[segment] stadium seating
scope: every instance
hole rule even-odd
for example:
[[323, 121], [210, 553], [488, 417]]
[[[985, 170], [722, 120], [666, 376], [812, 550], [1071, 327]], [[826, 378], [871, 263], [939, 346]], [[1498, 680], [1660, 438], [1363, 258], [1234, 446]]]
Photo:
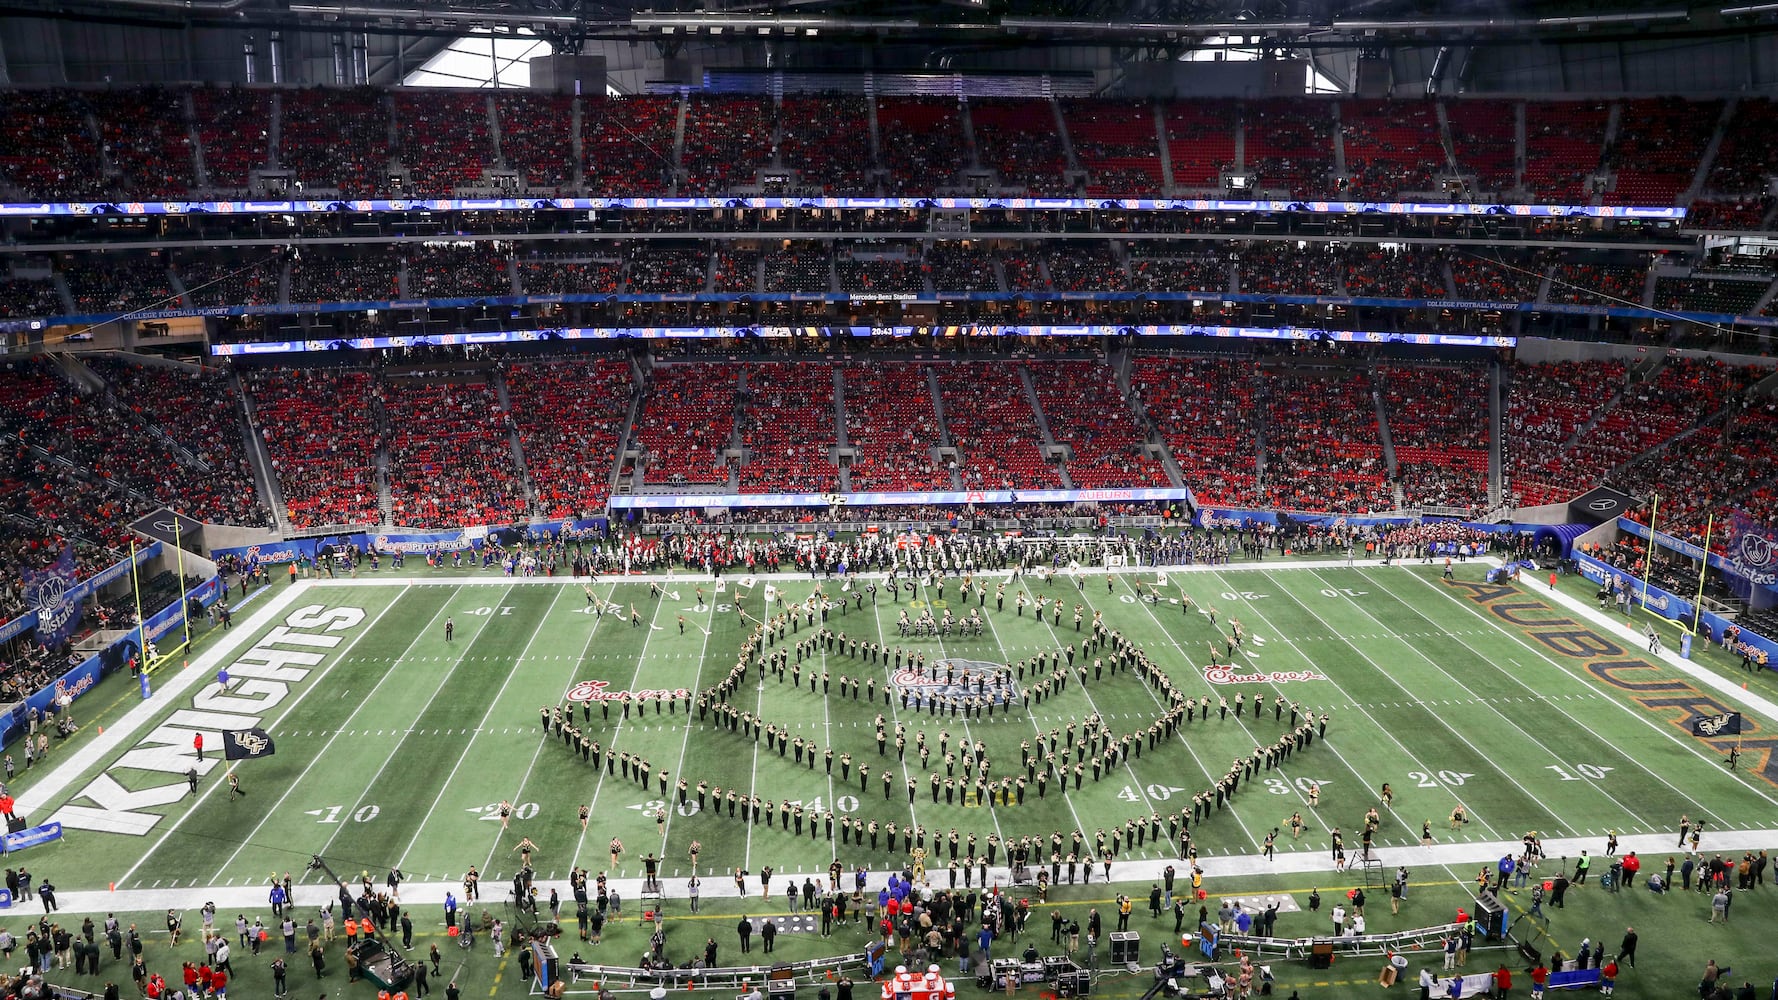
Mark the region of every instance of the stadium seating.
[[801, 186], [817, 188], [825, 196], [875, 195], [877, 186], [870, 176], [873, 166], [868, 135], [870, 110], [866, 98], [848, 95], [830, 95], [818, 97], [785, 95], [779, 108], [781, 160], [786, 168], [798, 170]]
[[1489, 435], [1488, 382], [1486, 369], [1474, 366], [1454, 367], [1387, 365], [1378, 368], [1378, 378], [1397, 466], [1397, 481], [1409, 506], [1432, 505], [1478, 509], [1486, 506], [1488, 498]]
[[609, 495], [614, 459], [621, 444], [619, 439], [634, 391], [631, 363], [625, 357], [512, 362], [504, 370], [509, 400], [537, 505], [536, 514], [548, 518], [569, 518], [603, 510]]
[[0, 171], [30, 199], [73, 200], [101, 196], [112, 190], [100, 161], [99, 144], [85, 122], [86, 106], [78, 92], [58, 89], [0, 91]]
[[1557, 265], [1549, 295], [1550, 302], [1587, 305], [1634, 306], [1642, 302], [1648, 270], [1646, 263], [1635, 265], [1616, 263], [1576, 263], [1564, 262]]
[[261, 251], [242, 254], [202, 254], [182, 255], [175, 258], [173, 268], [184, 287], [188, 304], [198, 308], [234, 305], [258, 305], [278, 302], [282, 255]]
[[830, 290], [829, 257], [825, 249], [817, 244], [770, 252], [764, 255], [764, 290], [770, 292], [825, 292]]
[[[1170, 103], [1163, 108], [1163, 118], [1174, 185], [1187, 188], [1215, 187], [1219, 184], [1222, 172], [1235, 166], [1236, 107], [1232, 102], [1193, 101]], [[1270, 132], [1256, 144], [1254, 122], [1264, 111], [1250, 108], [1247, 152], [1249, 168], [1256, 164], [1256, 158], [1268, 155], [1273, 148]], [[1267, 178], [1267, 183], [1283, 183], [1282, 179]]]
[[407, 526], [498, 525], [521, 522], [528, 513], [508, 434], [512, 422], [501, 412], [493, 386], [480, 376], [463, 379], [404, 378], [392, 381], [384, 397], [390, 431], [388, 477], [392, 523]]
[[921, 293], [924, 289], [924, 274], [917, 257], [917, 251], [911, 251], [916, 255], [908, 259], [839, 257], [835, 263], [841, 288], [848, 292], [871, 293]]
[[[1667, 359], [1652, 381], [1627, 386], [1619, 403], [1602, 414], [1586, 434], [1561, 456], [1564, 470], [1578, 483], [1595, 482], [1611, 469], [1701, 423], [1721, 409], [1732, 395], [1738, 394], [1759, 377], [1754, 369], [1726, 366], [1714, 361], [1676, 357]], [[1688, 448], [1708, 449], [1709, 440], [1688, 442]]]
[[1583, 490], [1584, 480], [1571, 475], [1560, 458], [1569, 440], [1624, 384], [1625, 368], [1620, 362], [1565, 363], [1519, 364], [1512, 367], [1505, 427], [1505, 459], [1509, 481], [1506, 491], [1521, 504], [1531, 506], [1563, 501]]
[[1778, 159], [1772, 152], [1771, 137], [1778, 128], [1778, 103], [1766, 97], [1746, 97], [1738, 100], [1711, 166], [1704, 190], [1721, 194], [1747, 196], [1765, 193], [1768, 176], [1778, 171]]
[[659, 96], [633, 96], [621, 99], [605, 97], [582, 96], [582, 148], [584, 159], [584, 182], [588, 191], [597, 196], [633, 196], [658, 194], [670, 188], [674, 167], [674, 127], [677, 105], [673, 99]]
[[877, 99], [877, 115], [883, 158], [890, 171], [890, 194], [910, 194], [956, 184], [960, 173], [971, 165], [967, 141], [963, 131], [961, 115], [955, 98], [882, 97]]
[[1089, 175], [1086, 193], [1094, 197], [1154, 197], [1162, 194], [1163, 182], [1153, 109], [1147, 102], [1073, 99], [1061, 101], [1062, 114], [1078, 161]]
[[132, 363], [114, 357], [102, 356], [85, 359], [88, 366], [106, 380], [119, 406], [132, 410], [142, 425], [163, 434], [203, 464], [197, 468], [180, 459], [175, 477], [159, 477], [170, 492], [146, 491], [190, 515], [212, 522], [260, 526], [272, 523], [256, 488], [243, 434], [242, 411], [229, 377], [219, 370], [207, 369], [200, 373]]
[[732, 367], [719, 364], [679, 363], [654, 366], [635, 431], [635, 441], [646, 454], [645, 484], [652, 485], [726, 485], [729, 480], [729, 464], [724, 452], [730, 448], [737, 406], [737, 375]]
[[737, 422], [741, 442], [749, 456], [739, 470], [739, 490], [744, 493], [780, 492], [823, 493], [837, 490], [838, 476], [828, 450], [836, 443], [832, 367], [817, 363], [758, 363], [743, 366], [747, 387], [740, 400]]
[[271, 94], [264, 89], [235, 87], [197, 87], [192, 92], [197, 115], [196, 122], [209, 183], [212, 187], [243, 189], [249, 185], [251, 171], [265, 166], [269, 156], [271, 109]]
[[948, 291], [977, 291], [994, 292], [1002, 290], [996, 274], [993, 255], [978, 245], [954, 243], [931, 243], [928, 248], [924, 265], [936, 289]]
[[1447, 101], [1446, 110], [1452, 144], [1459, 172], [1474, 174], [1480, 190], [1500, 193], [1513, 190], [1517, 186], [1516, 171], [1516, 106], [1510, 102], [1480, 99]]
[[1671, 205], [1690, 185], [1723, 109], [1720, 101], [1688, 101], [1676, 98], [1629, 100], [1621, 106], [1621, 120], [1632, 123], [1629, 128], [1621, 128], [1606, 162], [1616, 171], [1615, 185], [1605, 198], [1606, 205]]
[[870, 361], [845, 365], [842, 369], [848, 444], [857, 450], [850, 467], [850, 483], [853, 491], [949, 490], [949, 476], [933, 463], [931, 449], [940, 445], [940, 435], [924, 365]]
[[1441, 299], [1449, 296], [1444, 274], [1444, 257], [1440, 253], [1391, 251], [1356, 247], [1348, 254], [1345, 284], [1350, 294], [1357, 296], [1374, 296], [1390, 298]]
[[308, 88], [283, 92], [278, 165], [293, 172], [298, 180], [311, 188], [336, 190], [345, 197], [367, 197], [387, 191], [390, 155], [391, 123], [387, 92], [371, 88]]
[[99, 126], [105, 157], [116, 174], [110, 181], [110, 189], [123, 197], [140, 199], [188, 195], [195, 184], [195, 160], [192, 148], [192, 134], [186, 120], [183, 92], [161, 87], [140, 87], [85, 92], [84, 98]]
[[1097, 361], [1054, 361], [1033, 368], [1031, 374], [1038, 401], [1053, 439], [1059, 444], [1072, 445], [1072, 455], [1065, 467], [1075, 489], [1141, 486], [1163, 487], [1171, 485], [1163, 466], [1143, 449], [1147, 436], [1124, 401], [1111, 366]]
[[1685, 228], [1695, 230], [1731, 230], [1744, 231], [1760, 229], [1775, 203], [1769, 194], [1741, 196], [1703, 197], [1694, 200], [1687, 208]]
[[1268, 293], [1310, 295], [1344, 295], [1342, 284], [1345, 267], [1344, 255], [1339, 249], [1326, 244], [1312, 243], [1300, 248], [1293, 244], [1255, 243], [1241, 251], [1239, 267], [1240, 291], [1248, 293]]
[[1040, 451], [1041, 433], [1016, 368], [1005, 363], [962, 363], [936, 365], [945, 421], [958, 454], [959, 469], [964, 490], [1061, 488], [1062, 482], [1054, 466], [1044, 459]]
[[1184, 256], [1133, 256], [1130, 262], [1130, 270], [1135, 289], [1146, 291], [1201, 291], [1213, 293], [1225, 293], [1229, 291], [1229, 262], [1225, 256], [1210, 254]]
[[399, 159], [409, 171], [414, 192], [426, 197], [450, 197], [456, 188], [479, 184], [484, 168], [494, 161], [486, 95], [479, 92], [439, 91], [420, 94], [410, 91], [398, 91], [394, 99]]
[[1051, 291], [1051, 285], [1044, 277], [1039, 262], [1019, 251], [1010, 250], [1001, 253], [1001, 262], [1009, 291]]
[[[1283, 189], [1293, 197], [1308, 197], [1317, 192], [1330, 190], [1329, 179], [1334, 173], [1332, 109], [1328, 102], [1304, 98], [1279, 98], [1248, 102], [1245, 106], [1245, 164], [1248, 170], [1258, 172], [1260, 186], [1269, 189]], [[1190, 184], [1175, 169], [1175, 183]]]
[[565, 95], [499, 90], [493, 94], [499, 125], [501, 159], [506, 167], [517, 170], [528, 187], [553, 193], [565, 192], [574, 181], [575, 171], [572, 130], [572, 99]]
[[400, 258], [394, 254], [382, 252], [334, 256], [312, 251], [293, 260], [290, 266], [290, 302], [295, 303], [338, 301], [389, 301], [401, 298], [399, 284]]
[[691, 98], [686, 111], [683, 162], [687, 178], [685, 193], [701, 195], [722, 195], [757, 186], [756, 171], [768, 165], [772, 153], [774, 124], [769, 100], [750, 97], [723, 97], [696, 95]]
[[1494, 256], [1494, 251], [1485, 251], [1483, 256], [1467, 250], [1458, 249], [1448, 259], [1456, 286], [1455, 293], [1461, 299], [1513, 302], [1536, 302], [1546, 265], [1538, 259], [1528, 257]]
[[374, 455], [382, 443], [371, 410], [377, 395], [373, 378], [368, 372], [342, 369], [261, 369], [242, 372], [242, 384], [254, 402], [257, 426], [267, 446], [291, 524], [298, 530], [332, 524], [372, 524], [380, 522]]
[[[702, 249], [664, 249], [651, 245], [631, 251], [625, 264], [626, 287], [629, 292], [639, 294], [697, 293], [703, 290], [708, 276], [710, 254]], [[753, 274], [747, 274], [747, 283], [751, 287]]]
[[758, 270], [761, 256], [758, 251], [734, 249], [723, 245], [717, 258], [714, 273], [714, 290], [718, 292], [743, 293], [759, 291]]
[[1401, 193], [1432, 191], [1435, 178], [1449, 172], [1440, 133], [1436, 106], [1431, 100], [1364, 100], [1343, 102], [1339, 107], [1349, 193], [1366, 200], [1400, 200]]
[[1124, 291], [1130, 288], [1129, 275], [1110, 243], [1072, 241], [1046, 247], [1045, 258], [1051, 281], [1056, 290], [1066, 292], [1095, 291]]
[[1738, 315], [1751, 315], [1770, 284], [1769, 280], [1737, 280], [1700, 270], [1687, 277], [1661, 277], [1657, 279], [1654, 304], [1657, 308]]
[[1523, 183], [1537, 201], [1557, 204], [1586, 204], [1592, 195], [1585, 181], [1599, 170], [1610, 108], [1602, 102], [1528, 102], [1526, 106], [1526, 159]]
[[1257, 438], [1259, 415], [1255, 400], [1256, 373], [1251, 362], [1218, 358], [1136, 357], [1130, 375], [1132, 388], [1140, 397], [1150, 420], [1154, 421], [1200, 504], [1249, 507], [1261, 502], [1257, 487]]
[[165, 256], [157, 251], [149, 254], [103, 253], [66, 256], [63, 272], [77, 311], [84, 314], [115, 313], [150, 308], [172, 308], [172, 293]]
[[510, 296], [514, 292], [508, 268], [508, 253], [490, 242], [475, 242], [466, 244], [423, 244], [410, 248], [408, 266], [408, 290], [416, 298]]
[[620, 267], [616, 262], [537, 259], [519, 261], [519, 275], [523, 293], [529, 295], [564, 294], [611, 294], [618, 290]]
[[45, 279], [31, 279], [12, 278], [0, 280], [0, 318], [35, 318], [64, 314], [66, 310], [53, 282]]
[[1388, 488], [1375, 408], [1371, 401], [1369, 380], [1362, 374], [1304, 374], [1262, 371], [1266, 396], [1264, 407], [1266, 420], [1264, 493], [1266, 505], [1286, 509], [1350, 513], [1389, 510], [1396, 506]]
[[1018, 188], [1031, 195], [1059, 196], [1075, 193], [1063, 178], [1068, 162], [1057, 131], [1055, 115], [1051, 103], [1045, 100], [983, 98], [970, 101], [970, 114], [981, 167], [996, 171], [1000, 185]]

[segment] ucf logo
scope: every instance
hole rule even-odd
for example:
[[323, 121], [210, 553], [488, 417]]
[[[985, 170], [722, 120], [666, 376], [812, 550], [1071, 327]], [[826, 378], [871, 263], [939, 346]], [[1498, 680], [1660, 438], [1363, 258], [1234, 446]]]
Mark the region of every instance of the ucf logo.
[[275, 751], [275, 743], [263, 729], [253, 728], [251, 729], [227, 731], [223, 734], [225, 738], [225, 757], [230, 760], [250, 759], [272, 755]]

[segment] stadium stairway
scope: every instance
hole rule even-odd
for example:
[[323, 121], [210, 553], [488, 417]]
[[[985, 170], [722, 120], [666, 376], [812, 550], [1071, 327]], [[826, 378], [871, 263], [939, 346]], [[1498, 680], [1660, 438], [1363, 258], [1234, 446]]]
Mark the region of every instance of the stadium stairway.
[[[955, 455], [955, 444], [950, 432], [943, 402], [943, 395], [937, 375], [931, 365], [924, 365], [923, 369], [926, 377], [926, 382], [938, 429], [940, 433], [940, 449], [950, 449], [950, 454]], [[948, 474], [952, 490], [962, 491], [962, 482], [960, 472], [954, 467], [950, 467]], [[945, 467], [945, 463], [939, 462], [940, 467]]]
[[1505, 383], [1504, 366], [1496, 359], [1490, 362], [1488, 383], [1489, 425], [1489, 507], [1497, 507], [1502, 501], [1504, 490], [1504, 456], [1503, 452]]
[[[507, 439], [528, 511], [534, 516], [540, 515], [537, 495], [531, 477], [517, 429], [509, 424]], [[491, 371], [489, 377], [498, 403], [503, 413], [511, 415], [512, 407], [503, 370], [498, 364]], [[516, 269], [516, 264], [509, 258], [507, 262], [509, 269]], [[516, 284], [516, 272], [512, 277]]]
[[1704, 189], [1738, 103], [1738, 98], [1731, 97], [1725, 100], [1712, 134], [1699, 160], [1692, 180], [1680, 196], [1680, 204], [1689, 205]]
[[1161, 104], [1156, 102], [1151, 104], [1151, 112], [1157, 140], [1158, 158], [1163, 193], [1172, 195], [1175, 185], [1171, 154], [1168, 141], [1165, 116]]
[[238, 371], [230, 370], [230, 390], [241, 407], [244, 418], [241, 422], [247, 454], [262, 500], [273, 513], [275, 529], [284, 537], [293, 532], [282, 490], [276, 475], [272, 471], [271, 461], [262, 435], [259, 429], [254, 404], [241, 382]]
[[1027, 403], [1031, 407], [1044, 454], [1054, 467], [1065, 489], [1074, 489], [1075, 485], [1067, 468], [1067, 462], [1073, 458], [1073, 449], [1069, 446], [1058, 443], [1052, 434], [1036, 390], [1032, 375], [1026, 365], [1020, 364], [1018, 368], [1022, 389]]
[[1395, 506], [1398, 510], [1406, 508], [1405, 495], [1401, 484], [1394, 446], [1390, 431], [1387, 410], [1383, 402], [1382, 379], [1377, 367], [1369, 366], [1370, 398], [1376, 414], [1379, 439], [1385, 464], [1385, 473], [1392, 491]]
[[851, 479], [851, 462], [857, 451], [851, 447], [848, 435], [843, 371], [841, 365], [834, 365], [831, 372], [834, 410], [835, 446], [833, 454], [833, 461], [837, 471], [840, 492], [852, 492]]
[[211, 187], [199, 131], [197, 125], [197, 113], [194, 94], [189, 88], [182, 95], [181, 103], [186, 131], [187, 142], [193, 159], [193, 176], [195, 184], [200, 188], [207, 188]]
[[1157, 424], [1148, 413], [1145, 404], [1132, 385], [1130, 377], [1132, 355], [1126, 349], [1115, 347], [1108, 353], [1107, 362], [1113, 369], [1115, 382], [1125, 405], [1131, 410], [1138, 424], [1145, 431], [1145, 444], [1159, 460], [1173, 487], [1181, 488], [1186, 485], [1183, 473]]

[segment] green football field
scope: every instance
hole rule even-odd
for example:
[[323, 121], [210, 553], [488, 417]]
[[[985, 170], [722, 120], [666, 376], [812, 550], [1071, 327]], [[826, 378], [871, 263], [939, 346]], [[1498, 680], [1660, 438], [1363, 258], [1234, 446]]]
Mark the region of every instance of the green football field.
[[[538, 879], [563, 891], [574, 867], [637, 879], [645, 853], [659, 854], [670, 895], [682, 892], [695, 839], [705, 899], [733, 914], [733, 870], [763, 870], [819, 878], [832, 860], [883, 872], [909, 863], [904, 847], [826, 839], [826, 816], [924, 832], [934, 879], [945, 880], [950, 830], [978, 844], [1083, 833], [1087, 848], [1133, 819], [1174, 815], [1242, 758], [1288, 730], [1292, 708], [1329, 717], [1324, 738], [1244, 780], [1228, 806], [1191, 827], [1211, 893], [1302, 890], [1359, 881], [1332, 871], [1331, 830], [1338, 827], [1354, 860], [1365, 810], [1380, 808], [1379, 856], [1462, 903], [1461, 886], [1531, 830], [1553, 856], [1603, 851], [1608, 831], [1651, 859], [1671, 853], [1681, 815], [1706, 821], [1705, 852], [1757, 850], [1771, 842], [1778, 770], [1768, 770], [1772, 685], [1711, 650], [1688, 662], [1648, 653], [1641, 629], [1598, 612], [1585, 583], [1487, 585], [1484, 563], [1459, 564], [1448, 582], [1438, 566], [1289, 562], [1093, 573], [1010, 580], [1000, 611], [989, 579], [983, 636], [900, 637], [899, 614], [966, 612], [955, 581], [853, 606], [837, 580], [668, 577], [593, 582], [446, 574], [278, 584], [247, 601], [232, 631], [207, 634], [185, 668], [157, 672], [150, 700], [114, 680], [78, 704], [86, 731], [13, 785], [22, 813], [63, 823], [65, 839], [18, 856], [40, 875], [53, 874], [68, 910], [154, 913], [215, 898], [226, 913], [262, 905], [267, 876], [291, 871], [304, 905], [332, 895], [305, 866], [317, 854], [340, 876], [403, 870], [404, 892], [436, 924], [433, 905], [472, 865], [482, 873], [485, 899], [500, 903], [528, 838]], [[1162, 665], [1179, 691], [1246, 710], [1192, 720], [1096, 777], [1029, 786], [1021, 802], [985, 802], [963, 783], [934, 802], [930, 775], [949, 776], [941, 749], [980, 741], [998, 777], [1024, 775], [1019, 747], [1097, 715], [1114, 736], [1145, 733], [1165, 710], [1159, 693], [1129, 671], [1093, 673], [1038, 701], [1035, 666], [990, 716], [934, 715], [900, 699], [896, 667], [808, 641], [822, 628], [938, 661], [1020, 665], [1081, 643], [1095, 614]], [[771, 584], [793, 605], [820, 589], [848, 605], [772, 644], [802, 658], [798, 676], [748, 668], [732, 704], [814, 748], [800, 761], [679, 702], [725, 678], [754, 627], [734, 606], [757, 615]], [[1140, 898], [1179, 845], [1142, 822], [1139, 842], [1119, 844], [1112, 876]], [[647, 762], [646, 776], [599, 768], [539, 727], [539, 710], [564, 706], [600, 747]], [[219, 730], [252, 725], [275, 738], [275, 755], [235, 765], [243, 797], [233, 799], [215, 748]], [[800, 833], [696, 801], [699, 783], [804, 810]], [[1738, 770], [1723, 764], [1731, 738], [1694, 738], [1691, 719], [1719, 710], [1742, 710], [1747, 731]], [[1237, 619], [1245, 637], [1232, 668], [1205, 669]], [[1018, 593], [1065, 604], [1061, 623], [1014, 610]], [[608, 698], [620, 692], [668, 692], [625, 709]], [[1426, 912], [1373, 931], [1448, 921]], [[1057, 897], [1109, 895], [1098, 881]], [[189, 744], [195, 731], [212, 741], [202, 762]], [[1278, 827], [1277, 857], [1261, 857], [1263, 840]], [[897, 724], [906, 728], [905, 759], [892, 744]], [[923, 768], [915, 749], [921, 733], [933, 756]], [[1300, 840], [1287, 827], [1293, 811], [1306, 818]], [[1454, 830], [1447, 819], [1460, 804], [1470, 821]], [[1008, 879], [1002, 847], [989, 879]], [[877, 716], [892, 742], [879, 753]], [[841, 675], [868, 686], [842, 694]]]

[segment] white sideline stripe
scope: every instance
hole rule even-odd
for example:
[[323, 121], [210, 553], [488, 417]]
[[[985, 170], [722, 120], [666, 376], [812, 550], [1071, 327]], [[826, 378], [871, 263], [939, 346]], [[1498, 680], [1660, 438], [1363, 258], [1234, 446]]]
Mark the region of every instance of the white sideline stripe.
[[249, 643], [265, 625], [280, 615], [309, 589], [310, 583], [304, 582], [287, 586], [268, 604], [258, 609], [218, 645], [203, 653], [186, 668], [172, 672], [164, 670], [151, 675], [151, 696], [127, 712], [102, 734], [96, 735], [70, 754], [56, 757], [53, 771], [18, 796], [16, 812], [27, 815], [39, 812], [47, 802], [55, 799], [91, 768], [112, 756], [121, 746], [134, 744], [137, 733], [158, 716], [175, 708], [170, 702], [193, 687], [214, 678], [216, 669], [224, 662], [230, 662], [240, 647]]
[[[266, 886], [213, 886], [57, 893], [60, 912], [67, 914], [118, 912], [163, 912], [168, 909], [194, 909], [211, 900], [222, 911], [263, 914], [269, 907]], [[1265, 895], [1265, 891], [1243, 892], [1224, 880], [1263, 875], [1295, 874], [1328, 876], [1314, 881], [1332, 890], [1364, 882], [1362, 870], [1355, 862], [1336, 874], [1328, 851], [1281, 853], [1272, 862], [1257, 854], [1199, 858], [1211, 897]], [[1412, 875], [1430, 868], [1490, 865], [1508, 853], [1516, 857], [1524, 846], [1517, 840], [1381, 848], [1374, 852], [1391, 880], [1396, 866], [1406, 866]], [[1711, 853], [1766, 849], [1778, 836], [1778, 829], [1707, 831], [1701, 849]], [[1661, 858], [1682, 853], [1674, 847], [1677, 832], [1621, 836], [1620, 853], [1633, 851], [1644, 857], [1644, 877], [1659, 870]], [[440, 907], [432, 916], [442, 925], [442, 904], [446, 891], [461, 893], [461, 883], [453, 881], [406, 882], [401, 886], [403, 907]], [[1113, 862], [1112, 881], [1125, 883], [1158, 882], [1168, 863], [1187, 873], [1186, 862], [1176, 858]], [[1552, 878], [1560, 866], [1559, 859], [1603, 847], [1598, 837], [1545, 839], [1546, 863], [1534, 872], [1537, 879]], [[730, 879], [706, 878], [700, 893], [703, 898], [732, 898], [737, 895]], [[297, 886], [298, 906], [313, 906], [317, 898], [332, 898], [327, 887]], [[642, 879], [620, 878], [609, 881], [625, 898], [640, 899]], [[667, 897], [681, 898], [686, 894], [684, 878], [661, 879]], [[990, 885], [1010, 882], [1007, 866], [990, 868]], [[1610, 867], [1602, 855], [1593, 854], [1594, 881]], [[22, 916], [38, 913], [33, 902], [23, 901], [12, 912]], [[777, 873], [784, 876], [825, 875], [825, 866], [805, 871]], [[540, 887], [567, 889], [567, 880], [539, 880]], [[881, 886], [880, 873], [873, 873], [871, 887]], [[1106, 885], [1097, 877], [1091, 885]], [[1647, 891], [1638, 884], [1631, 891]]]

